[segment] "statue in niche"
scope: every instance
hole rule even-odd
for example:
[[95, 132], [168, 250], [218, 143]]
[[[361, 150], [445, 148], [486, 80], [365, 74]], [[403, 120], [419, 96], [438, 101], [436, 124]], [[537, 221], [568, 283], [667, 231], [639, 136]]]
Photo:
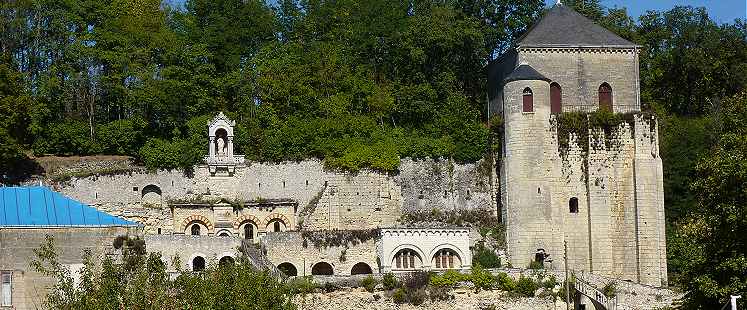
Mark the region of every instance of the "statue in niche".
[[225, 141], [223, 137], [219, 137], [217, 140], [217, 150], [218, 156], [222, 157], [226, 155], [226, 148]]

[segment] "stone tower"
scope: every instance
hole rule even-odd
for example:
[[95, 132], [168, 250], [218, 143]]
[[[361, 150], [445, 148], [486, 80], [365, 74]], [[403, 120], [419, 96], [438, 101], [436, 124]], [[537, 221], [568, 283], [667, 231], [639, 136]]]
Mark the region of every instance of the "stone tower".
[[[506, 225], [508, 250], [512, 265], [525, 268], [533, 260], [542, 259], [542, 253], [550, 254], [545, 265], [563, 266], [563, 248], [567, 242], [569, 266], [574, 270], [591, 272], [658, 286], [667, 284], [662, 166], [658, 151], [658, 128], [653, 117], [640, 112], [638, 61], [639, 47], [607, 30], [569, 8], [558, 3], [507, 52], [489, 65], [489, 113], [502, 115], [504, 122], [503, 150], [500, 162], [501, 216]], [[594, 112], [606, 108], [626, 120], [607, 132], [592, 126], [586, 128], [588, 135], [568, 134], [566, 150], [559, 146], [561, 113], [570, 112]]]

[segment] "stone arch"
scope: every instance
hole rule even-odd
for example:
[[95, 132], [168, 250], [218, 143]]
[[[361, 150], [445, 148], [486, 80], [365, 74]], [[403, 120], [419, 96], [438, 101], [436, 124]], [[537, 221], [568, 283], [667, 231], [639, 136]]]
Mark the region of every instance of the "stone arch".
[[246, 222], [252, 222], [256, 225], [255, 226], [259, 227], [258, 225], [262, 222], [256, 217], [250, 214], [241, 214], [233, 223], [233, 227], [235, 231], [239, 231], [241, 225], [245, 223]]
[[351, 268], [351, 275], [368, 274], [372, 274], [373, 272], [371, 266], [364, 262], [360, 262], [356, 264]]
[[333, 275], [334, 273], [334, 269], [331, 264], [328, 263], [323, 261], [322, 261], [315, 263], [312, 267], [312, 275]]
[[223, 237], [228, 237], [233, 236], [233, 233], [227, 229], [222, 229], [216, 232], [217, 237], [218, 236]]
[[235, 259], [231, 256], [224, 256], [220, 258], [219, 262], [219, 266], [233, 265], [235, 263]]
[[190, 270], [195, 271], [200, 271], [204, 270], [207, 266], [207, 264], [206, 255], [198, 252], [198, 253], [193, 254], [190, 258], [189, 262], [189, 266]]
[[263, 227], [265, 227], [266, 231], [272, 231], [272, 229], [267, 229], [267, 227], [270, 223], [274, 221], [278, 221], [282, 222], [283, 225], [287, 230], [290, 226], [290, 220], [285, 216], [279, 213], [271, 213], [271, 214], [267, 216], [263, 222]]
[[[462, 251], [457, 247], [451, 244], [445, 243], [435, 247], [431, 252], [429, 258], [432, 264], [431, 266], [435, 268], [443, 269], [454, 268], [461, 268], [464, 263], [465, 257]], [[444, 262], [437, 262], [436, 260], [440, 258], [436, 256], [445, 254], [447, 252], [452, 256], [448, 258], [448, 267], [444, 267]], [[453, 256], [457, 256], [455, 260]]]
[[287, 276], [297, 276], [297, 268], [292, 263], [288, 262], [280, 263], [277, 267], [281, 272]]
[[613, 90], [611, 86], [607, 82], [603, 82], [599, 87], [598, 92], [599, 110], [606, 109], [611, 112], [613, 111]]
[[[423, 267], [426, 263], [427, 256], [425, 256], [424, 252], [418, 247], [414, 245], [410, 244], [404, 244], [399, 246], [398, 246], [390, 253], [389, 260], [390, 265], [392, 269], [400, 270], [405, 269], [419, 269]], [[402, 257], [403, 253], [406, 260], [408, 261], [401, 261], [401, 265], [399, 267], [396, 262], [398, 258]]]
[[161, 189], [157, 185], [151, 184], [149, 184], [142, 188], [141, 193], [141, 198], [143, 202], [148, 203], [160, 203], [161, 201], [162, 193]]
[[527, 113], [534, 112], [533, 92], [530, 87], [526, 87], [522, 92], [522, 112]]
[[205, 226], [209, 232], [213, 231], [214, 227], [211, 221], [206, 217], [202, 215], [191, 215], [189, 216], [183, 220], [180, 231], [185, 231], [189, 225], [195, 222], [199, 222]]

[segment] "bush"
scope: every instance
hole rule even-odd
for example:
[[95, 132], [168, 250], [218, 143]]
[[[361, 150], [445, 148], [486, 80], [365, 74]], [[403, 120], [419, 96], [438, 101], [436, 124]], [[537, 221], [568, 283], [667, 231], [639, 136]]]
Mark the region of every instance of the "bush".
[[455, 270], [447, 270], [444, 274], [440, 275], [432, 275], [429, 282], [431, 286], [444, 287], [453, 287], [460, 282], [467, 281], [471, 280], [470, 275], [463, 274]]
[[483, 268], [479, 264], [473, 266], [471, 276], [472, 281], [475, 287], [475, 290], [478, 291], [482, 289], [487, 290], [491, 290], [495, 285], [495, 279], [490, 272]]
[[383, 285], [386, 290], [391, 290], [397, 287], [398, 285], [397, 280], [394, 274], [390, 272], [391, 273], [388, 273], [384, 274], [382, 282]]
[[543, 263], [538, 261], [532, 260], [527, 268], [533, 270], [537, 270], [544, 269], [544, 267]]
[[486, 248], [484, 245], [480, 244], [475, 247], [474, 254], [472, 260], [472, 265], [476, 265], [478, 264], [486, 268], [501, 268], [501, 261], [499, 257], [495, 253], [493, 250]]
[[427, 296], [426, 292], [424, 288], [420, 288], [416, 289], [408, 289], [407, 292], [407, 298], [408, 302], [412, 304], [417, 306], [422, 304], [425, 300]]
[[602, 292], [606, 297], [611, 298], [615, 296], [616, 296], [617, 291], [616, 284], [613, 279], [612, 281], [607, 282], [604, 287], [603, 286]]
[[499, 273], [496, 277], [497, 284], [500, 289], [509, 292], [511, 292], [516, 290], [516, 282], [510, 276], [505, 273]]
[[307, 294], [312, 293], [319, 287], [318, 284], [314, 283], [311, 276], [304, 277], [298, 277], [293, 279], [287, 283], [290, 292], [296, 294], [301, 294], [303, 297]]
[[535, 293], [539, 286], [533, 279], [521, 276], [519, 280], [516, 283], [516, 287], [515, 291], [523, 296], [528, 297], [534, 297]]
[[372, 276], [368, 276], [360, 281], [360, 286], [364, 287], [366, 291], [373, 293], [377, 284], [377, 281]]
[[556, 278], [555, 275], [550, 275], [549, 277], [545, 279], [542, 283], [542, 287], [546, 288], [547, 289], [553, 289], [558, 283]]
[[406, 292], [404, 288], [399, 288], [394, 292], [392, 296], [393, 302], [400, 304], [405, 303], [406, 301]]
[[419, 289], [424, 287], [428, 285], [429, 279], [429, 275], [426, 271], [418, 271], [412, 272], [407, 275], [404, 280], [404, 286], [410, 289]]
[[429, 296], [431, 300], [437, 301], [442, 300], [447, 300], [454, 299], [454, 295], [450, 294], [450, 289], [449, 287], [441, 286], [430, 286], [428, 289]]
[[336, 291], [340, 289], [340, 286], [334, 283], [330, 282], [326, 282], [323, 287], [324, 291], [328, 293]]

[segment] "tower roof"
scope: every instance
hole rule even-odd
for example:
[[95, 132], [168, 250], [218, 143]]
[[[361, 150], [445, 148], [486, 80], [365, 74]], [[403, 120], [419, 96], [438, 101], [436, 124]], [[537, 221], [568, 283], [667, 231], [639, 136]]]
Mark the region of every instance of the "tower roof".
[[556, 47], [573, 46], [577, 47], [590, 46], [635, 47], [637, 45], [598, 25], [591, 20], [570, 8], [561, 4], [557, 4], [552, 8], [518, 40], [517, 46], [537, 46]]
[[91, 227], [114, 226], [137, 226], [137, 224], [111, 215], [44, 187], [0, 187], [0, 227], [55, 227], [76, 226]]
[[507, 76], [503, 79], [503, 83], [507, 83], [512, 81], [525, 80], [537, 80], [552, 81], [543, 75], [527, 64], [521, 64], [516, 68]]

